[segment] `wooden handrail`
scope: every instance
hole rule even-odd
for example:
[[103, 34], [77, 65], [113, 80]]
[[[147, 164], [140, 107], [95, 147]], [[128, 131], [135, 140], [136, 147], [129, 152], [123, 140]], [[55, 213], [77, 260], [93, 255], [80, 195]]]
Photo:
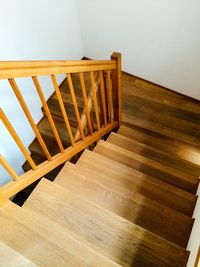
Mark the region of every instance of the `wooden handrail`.
[[[114, 53], [111, 60], [107, 60], [57, 61], [25, 61], [17, 62], [13, 61], [7, 62], [0, 62], [0, 79], [6, 79], [8, 80], [27, 119], [34, 132], [43, 151], [47, 158], [42, 164], [36, 165], [23, 143], [8, 119], [0, 107], [0, 117], [13, 139], [19, 147], [31, 166], [31, 170], [20, 176], [16, 173], [4, 158], [0, 154], [0, 163], [10, 175], [13, 180], [0, 188], [0, 199], [4, 199], [9, 198], [29, 185], [72, 157], [101, 138], [112, 130], [120, 125], [121, 121], [121, 111], [118, 110], [121, 108], [121, 61], [120, 54]], [[44, 140], [39, 131], [38, 127], [35, 123], [32, 115], [20, 90], [15, 80], [17, 77], [27, 77], [33, 81], [55, 138], [61, 151], [54, 156], [51, 156]], [[38, 75], [50, 75], [61, 112], [62, 118], [68, 134], [71, 144], [68, 148], [64, 148], [55, 123], [53, 115], [44, 96], [44, 93], [38, 79]], [[56, 74], [65, 74], [67, 78], [67, 82], [78, 126], [74, 137], [70, 124], [70, 119], [65, 106], [60, 89], [57, 83]], [[79, 109], [76, 92], [73, 82], [72, 73], [78, 73], [84, 106], [81, 116]], [[89, 75], [91, 86], [89, 92], [87, 91], [84, 76], [87, 71]], [[93, 114], [95, 114], [96, 122], [94, 127]], [[106, 80], [103, 78], [106, 72]]]
[[77, 73], [91, 71], [105, 70], [109, 70], [116, 69], [116, 63], [114, 60], [104, 61], [82, 60], [80, 61], [27, 61], [29, 62], [23, 61], [8, 61], [0, 62], [0, 79], [9, 79], [13, 78], [26, 77], [46, 75], [56, 74], [73, 73]]

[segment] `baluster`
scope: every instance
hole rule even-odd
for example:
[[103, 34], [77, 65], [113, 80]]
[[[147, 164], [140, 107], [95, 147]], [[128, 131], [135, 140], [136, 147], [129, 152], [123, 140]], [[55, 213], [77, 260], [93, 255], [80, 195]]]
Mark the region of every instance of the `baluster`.
[[20, 179], [19, 178], [17, 174], [16, 173], [7, 162], [1, 154], [0, 156], [0, 163], [7, 171], [13, 179], [14, 180], [16, 181]]
[[112, 71], [112, 84], [113, 90], [114, 116], [115, 121], [118, 121], [120, 127], [122, 120], [122, 96], [121, 77], [121, 54], [116, 52], [114, 52], [111, 57], [112, 60], [115, 60], [117, 69], [113, 70]]
[[72, 146], [76, 145], [75, 144], [75, 143], [72, 132], [68, 117], [66, 112], [64, 104], [62, 98], [60, 90], [58, 85], [57, 82], [55, 75], [51, 75], [51, 77], [54, 87], [58, 100], [61, 110], [63, 116], [67, 131], [68, 131], [69, 136]]
[[67, 78], [70, 91], [70, 92], [72, 99], [73, 104], [76, 116], [78, 125], [80, 131], [81, 139], [84, 140], [84, 136], [83, 129], [81, 122], [79, 111], [76, 98], [74, 91], [74, 89], [71, 76], [69, 72], [67, 75], [66, 73]]
[[80, 80], [81, 88], [83, 96], [84, 102], [84, 108], [86, 115], [88, 123], [89, 131], [91, 135], [93, 133], [93, 129], [91, 120], [89, 108], [87, 96], [85, 84], [84, 77], [83, 73], [80, 73], [79, 76], [80, 76]]
[[92, 89], [92, 93], [94, 104], [95, 113], [97, 125], [97, 129], [100, 130], [100, 123], [99, 112], [97, 99], [95, 87], [95, 82], [94, 73], [92, 72], [90, 72], [91, 83]]
[[104, 80], [103, 75], [103, 71], [99, 71], [100, 81], [100, 93], [102, 102], [103, 114], [104, 122], [104, 126], [108, 125], [107, 124], [107, 111], [106, 102], [105, 93]]
[[20, 139], [16, 132], [9, 121], [2, 109], [0, 107], [0, 118], [9, 132], [11, 136], [12, 136], [14, 140], [29, 163], [31, 165], [32, 169], [36, 169], [36, 166], [34, 162], [30, 156], [27, 150]]
[[35, 76], [33, 76], [32, 79], [39, 96], [42, 104], [44, 108], [46, 114], [50, 125], [51, 127], [57, 142], [61, 152], [64, 152], [64, 148], [63, 146], [60, 138], [56, 127], [51, 114], [49, 108], [47, 104], [43, 93], [40, 85], [39, 82], [38, 78]]
[[25, 115], [29, 122], [43, 150], [48, 160], [51, 160], [51, 156], [40, 133], [38, 129], [28, 108], [18, 87], [14, 79], [8, 79], [9, 82], [23, 110]]
[[107, 77], [108, 93], [108, 97], [110, 113], [110, 119], [111, 125], [114, 121], [114, 109], [113, 96], [112, 85], [111, 78], [111, 74], [110, 70], [108, 71], [107, 72]]

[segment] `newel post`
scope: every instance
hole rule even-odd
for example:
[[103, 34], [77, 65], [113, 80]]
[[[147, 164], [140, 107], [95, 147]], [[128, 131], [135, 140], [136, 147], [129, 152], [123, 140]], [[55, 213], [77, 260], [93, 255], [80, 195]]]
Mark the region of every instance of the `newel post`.
[[116, 67], [118, 67], [114, 70], [112, 70], [112, 84], [113, 92], [114, 110], [114, 117], [115, 121], [118, 121], [120, 127], [122, 120], [122, 98], [121, 79], [121, 54], [116, 52], [114, 52], [111, 56], [111, 60], [117, 61], [116, 62]]

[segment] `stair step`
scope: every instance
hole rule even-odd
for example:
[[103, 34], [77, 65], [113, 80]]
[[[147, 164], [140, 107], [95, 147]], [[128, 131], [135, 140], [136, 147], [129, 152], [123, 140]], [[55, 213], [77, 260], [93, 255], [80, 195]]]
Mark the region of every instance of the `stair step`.
[[[53, 156], [61, 151], [60, 150], [58, 146], [58, 145], [51, 128], [47, 118], [43, 117], [41, 121], [39, 122], [38, 127], [39, 130], [42, 135], [44, 141], [52, 157]], [[61, 140], [64, 147], [65, 148], [71, 146], [71, 143], [65, 126], [64, 121], [54, 119], [54, 122], [58, 131]], [[37, 138], [35, 138], [31, 144], [30, 143], [29, 149], [35, 156], [43, 160], [47, 158], [46, 157]], [[77, 128], [71, 127], [73, 135], [74, 133], [75, 135], [76, 129]]]
[[134, 140], [124, 136], [117, 133], [112, 132], [107, 140], [109, 142], [116, 145], [128, 150], [159, 162], [178, 170], [183, 171], [188, 174], [192, 175], [198, 179], [200, 172], [200, 166], [196, 165], [184, 160], [178, 158], [172, 154], [169, 155], [165, 153], [161, 150], [154, 148], [153, 147]]
[[113, 159], [125, 165], [138, 170], [146, 174], [175, 186], [189, 192], [195, 194], [198, 186], [199, 179], [180, 171], [148, 158], [142, 156], [135, 153], [122, 148], [111, 143], [100, 140], [98, 144], [95, 148], [94, 151], [109, 158]]
[[[66, 127], [64, 122], [63, 121], [54, 119], [54, 122], [56, 126], [58, 133], [64, 147], [65, 148], [69, 147], [71, 144], [71, 143]], [[39, 122], [38, 127], [39, 130], [42, 135], [51, 140], [55, 140], [55, 137], [52, 130], [48, 120], [46, 117], [43, 117], [41, 121]], [[74, 135], [77, 129], [78, 128], [71, 127], [71, 128], [73, 135]]]
[[189, 216], [192, 216], [194, 209], [197, 197], [190, 193], [164, 182], [133, 169], [101, 155], [90, 151], [86, 149], [79, 159], [76, 165], [76, 170], [88, 177], [92, 179], [95, 177], [96, 180], [102, 183], [106, 186], [109, 186], [112, 182], [112, 189], [115, 190], [123, 191], [126, 196], [129, 197], [133, 196], [134, 193], [138, 193], [143, 195], [166, 206], [182, 213]]
[[[131, 111], [127, 114], [123, 114], [122, 118], [124, 122], [126, 122], [135, 126], [143, 128], [157, 133], [168, 137], [188, 144], [196, 147], [200, 150], [200, 140], [199, 136], [194, 136], [186, 133], [180, 130], [174, 129], [176, 128], [171, 128], [170, 125], [163, 125], [159, 123], [163, 120], [163, 114], [159, 119], [159, 120], [154, 118], [154, 114], [152, 115], [147, 114], [139, 112], [136, 113], [134, 110]], [[131, 110], [131, 106], [130, 104], [130, 108]]]
[[18, 266], [23, 267], [35, 267], [38, 265], [36, 265], [28, 259], [13, 249], [2, 242], [0, 240], [0, 266], [10, 267], [14, 267]]
[[[40, 144], [36, 138], [35, 138], [31, 144], [30, 144], [29, 148], [30, 152], [36, 156], [37, 157], [42, 159], [43, 161], [47, 159], [47, 158], [44, 153], [42, 148], [41, 148]], [[60, 152], [60, 150], [56, 141], [57, 140], [52, 140], [47, 137], [44, 136], [43, 139], [51, 155], [52, 156], [53, 156]]]
[[[72, 232], [51, 220], [46, 216], [37, 213], [30, 209], [21, 208], [12, 203], [0, 214], [0, 237], [2, 242], [3, 242], [18, 254], [23, 255], [20, 257], [27, 257], [27, 267], [30, 260], [35, 264], [29, 266], [50, 266], [54, 267], [67, 266], [91, 266], [89, 267], [97, 266], [101, 267], [106, 266], [120, 266], [106, 258], [91, 248], [80, 242]], [[15, 263], [11, 257], [12, 254], [9, 254], [10, 262]], [[20, 264], [21, 265], [10, 265], [13, 266], [24, 266]]]
[[[53, 117], [55, 118], [59, 118], [63, 119], [63, 117], [58, 101], [56, 100], [56, 96], [54, 95], [53, 97], [49, 99], [47, 103]], [[64, 102], [65, 109], [67, 114], [70, 121], [70, 123], [74, 128], [77, 124], [77, 121], [75, 112], [74, 108], [72, 104], [70, 104], [66, 101], [67, 102]], [[80, 115], [83, 111], [83, 106], [78, 106]], [[44, 109], [42, 109], [45, 116], [46, 116]]]
[[158, 203], [140, 194], [136, 193], [128, 197], [120, 191], [114, 190], [112, 187], [112, 180], [108, 186], [104, 186], [104, 183], [96, 180], [94, 176], [92, 179], [77, 171], [76, 172], [77, 166], [68, 162], [59, 174], [54, 182], [55, 183], [67, 189], [83, 198], [100, 206], [154, 233], [184, 248], [186, 248], [193, 223], [193, 219], [185, 215]]
[[158, 149], [164, 153], [171, 155], [178, 156], [176, 157], [187, 161], [191, 163], [191, 166], [197, 167], [196, 166], [200, 165], [200, 149], [195, 148], [191, 145], [184, 143], [172, 138], [150, 131], [149, 130], [132, 125], [128, 127], [122, 125], [118, 131], [119, 134], [137, 141], [155, 148]]
[[41, 181], [25, 204], [25, 207], [29, 207], [40, 213], [44, 214], [61, 225], [73, 231], [83, 239], [85, 243], [91, 246], [106, 256], [124, 266], [181, 266], [185, 266], [188, 258], [189, 252], [182, 248], [138, 226], [119, 216], [91, 203], [63, 188], [44, 179]]

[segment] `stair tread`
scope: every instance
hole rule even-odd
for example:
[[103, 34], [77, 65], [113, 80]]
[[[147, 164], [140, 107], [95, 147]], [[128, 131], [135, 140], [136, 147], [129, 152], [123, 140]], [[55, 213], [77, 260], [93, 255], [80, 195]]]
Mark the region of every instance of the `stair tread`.
[[163, 152], [163, 151], [148, 145], [141, 143], [143, 142], [135, 141], [135, 140], [128, 137], [126, 137], [117, 133], [112, 132], [109, 136], [107, 140], [107, 141], [126, 149], [141, 155], [148, 158], [152, 159], [178, 170], [186, 172], [186, 173], [198, 178], [199, 176], [200, 170], [200, 166], [191, 163], [185, 160], [177, 158], [176, 155], [171, 154], [169, 155]]
[[106, 210], [82, 198], [63, 188], [44, 179], [43, 179], [36, 188], [25, 204], [25, 207], [29, 207], [40, 213], [47, 215], [48, 217], [79, 235], [83, 238], [84, 242], [92, 246], [106, 256], [125, 266], [141, 266], [143, 264], [162, 267], [163, 266], [185, 266], [188, 258], [188, 251], [130, 222], [117, 215]]
[[112, 181], [106, 186], [95, 179], [95, 177], [92, 179], [77, 171], [77, 166], [68, 162], [64, 167], [57, 177], [54, 182], [55, 183], [73, 192], [81, 197], [94, 203], [110, 211], [115, 213], [124, 218], [154, 233], [182, 247], [186, 248], [193, 223], [193, 219], [185, 215], [158, 203], [138, 193], [134, 193], [132, 196], [128, 196], [120, 191], [112, 188]]
[[139, 111], [136, 114], [134, 110], [131, 111], [131, 105], [130, 107], [130, 111], [127, 113], [123, 113], [122, 120], [126, 123], [127, 123], [152, 131], [171, 138], [175, 139], [179, 141], [184, 142], [190, 145], [196, 146], [199, 150], [200, 146], [200, 140], [199, 136], [195, 136], [191, 134], [186, 133], [180, 130], [173, 128], [170, 127], [170, 125], [163, 125], [159, 122], [163, 120], [163, 116], [156, 120], [154, 117], [154, 114], [150, 116], [150, 115], [147, 116], [148, 113], [146, 114]]
[[[44, 152], [40, 145], [39, 141], [35, 138], [31, 144], [30, 143], [29, 149], [31, 152], [31, 153], [40, 158], [44, 160], [46, 160], [47, 159], [45, 154], [44, 153]], [[52, 140], [47, 137], [44, 136], [43, 139], [51, 155], [52, 156], [53, 156], [60, 152], [60, 150], [56, 141], [57, 140]]]
[[176, 156], [179, 158], [187, 161], [194, 164], [194, 166], [199, 166], [200, 162], [200, 149], [195, 148], [192, 146], [185, 143], [158, 133], [150, 131], [150, 130], [132, 125], [129, 127], [123, 125], [119, 128], [118, 133], [124, 136], [135, 140], [163, 151], [164, 153]]
[[151, 159], [142, 156], [133, 152], [120, 147], [111, 143], [100, 140], [100, 141], [94, 150], [96, 152], [106, 156], [124, 164], [132, 168], [134, 168], [149, 175], [173, 185], [178, 187], [184, 190], [195, 194], [198, 186], [199, 179], [187, 174], [182, 171], [174, 169], [161, 163]]
[[[108, 259], [96, 252], [90, 247], [84, 244], [70, 231], [51, 220], [46, 216], [39, 214], [28, 208], [21, 208], [11, 203], [0, 215], [0, 223], [1, 229], [0, 236], [2, 241], [12, 249], [17, 251], [17, 252], [36, 264], [35, 266], [50, 266], [54, 267], [67, 266], [91, 266], [89, 267], [98, 266], [118, 266], [117, 264]], [[22, 265], [14, 265], [18, 267]]]
[[[63, 145], [65, 148], [71, 145], [71, 142], [65, 125], [63, 121], [54, 119], [54, 122], [56, 126], [58, 133], [63, 144]], [[47, 138], [52, 139], [50, 140], [55, 140], [55, 137], [52, 130], [48, 120], [46, 117], [43, 117], [39, 123], [38, 126], [38, 128], [41, 134]], [[77, 128], [71, 127], [72, 133], [75, 134]]]
[[197, 197], [190, 193], [164, 182], [133, 169], [115, 161], [99, 154], [92, 152], [88, 150], [85, 150], [76, 165], [78, 170], [83, 173], [89, 177], [97, 179], [106, 186], [110, 184], [110, 181], [112, 181], [112, 188], [117, 190], [124, 191], [127, 196], [132, 196], [133, 192], [137, 192], [171, 208], [172, 208], [189, 216], [192, 216], [196, 201]]
[[28, 259], [13, 249], [2, 242], [0, 240], [0, 266], [13, 267], [19, 266], [22, 267], [35, 267], [38, 265], [36, 265]]

